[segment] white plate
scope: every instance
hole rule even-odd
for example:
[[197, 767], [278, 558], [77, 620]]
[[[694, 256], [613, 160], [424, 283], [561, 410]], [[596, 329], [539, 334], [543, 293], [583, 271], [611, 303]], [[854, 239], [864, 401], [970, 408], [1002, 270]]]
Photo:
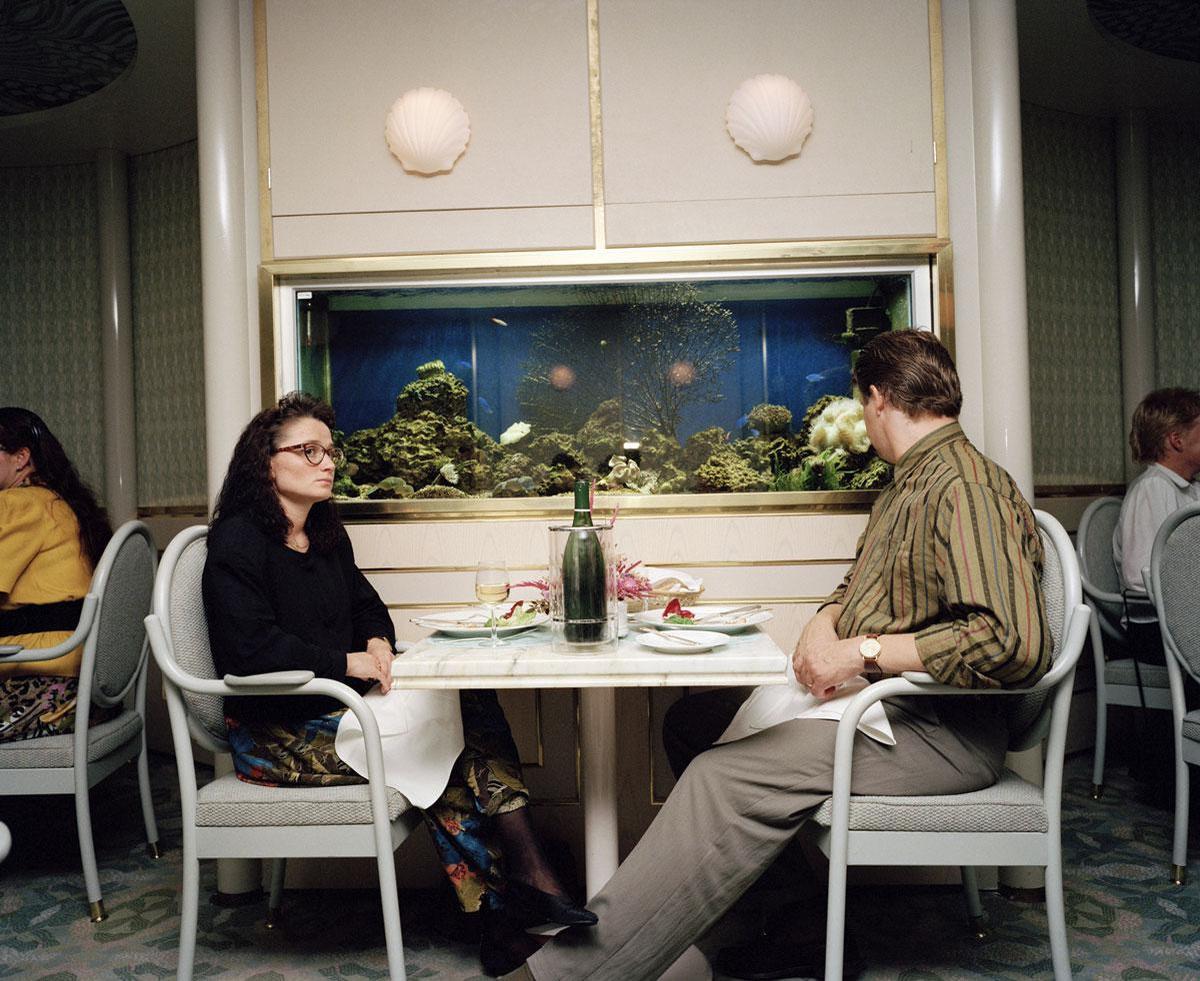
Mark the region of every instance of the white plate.
[[712, 617], [702, 623], [694, 624], [663, 623], [663, 610], [642, 611], [629, 616], [632, 622], [640, 624], [648, 624], [664, 630], [714, 631], [726, 634], [736, 633], [769, 621], [774, 618], [770, 610], [759, 610], [744, 614], [733, 613], [733, 622], [722, 622], [720, 615], [723, 611], [736, 609], [739, 604], [727, 604], [725, 605], [685, 605], [684, 608], [695, 614], [696, 618]]
[[654, 632], [638, 633], [638, 643], [657, 652], [676, 654], [693, 654], [706, 652], [727, 643], [729, 638], [726, 634], [695, 629], [687, 631], [665, 630]]
[[[484, 608], [472, 607], [411, 619], [413, 623], [452, 637], [489, 637], [492, 629], [487, 626], [488, 613]], [[497, 636], [504, 636], [535, 628], [549, 620], [549, 614], [539, 612], [531, 621], [515, 626], [498, 626]]]

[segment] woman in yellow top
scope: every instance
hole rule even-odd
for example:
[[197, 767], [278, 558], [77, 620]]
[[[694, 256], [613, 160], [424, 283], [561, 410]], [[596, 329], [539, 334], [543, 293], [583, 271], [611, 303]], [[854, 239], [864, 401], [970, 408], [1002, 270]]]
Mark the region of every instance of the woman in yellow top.
[[[88, 593], [93, 569], [111, 536], [111, 529], [91, 490], [82, 481], [59, 442], [35, 413], [15, 406], [0, 408], [0, 643], [35, 649], [56, 646], [71, 635], [79, 618], [83, 597]], [[77, 649], [53, 660], [5, 664], [0, 656], [0, 742], [73, 732], [82, 649]], [[106, 718], [93, 712], [92, 724]]]

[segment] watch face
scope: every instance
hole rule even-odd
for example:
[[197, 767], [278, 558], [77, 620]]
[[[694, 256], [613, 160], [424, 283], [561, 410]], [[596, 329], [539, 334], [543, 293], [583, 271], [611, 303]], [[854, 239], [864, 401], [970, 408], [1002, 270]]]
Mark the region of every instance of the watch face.
[[872, 638], [868, 638], [861, 642], [859, 652], [866, 659], [873, 660], [877, 658], [881, 651], [881, 643], [877, 640]]

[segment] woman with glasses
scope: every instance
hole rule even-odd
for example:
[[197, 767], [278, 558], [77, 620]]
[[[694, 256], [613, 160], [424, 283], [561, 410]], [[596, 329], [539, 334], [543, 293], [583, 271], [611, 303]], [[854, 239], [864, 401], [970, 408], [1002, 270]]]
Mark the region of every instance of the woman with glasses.
[[[244, 675], [299, 669], [345, 683], [364, 694], [376, 681], [384, 693], [390, 689], [394, 630], [386, 607], [355, 564], [352, 548], [331, 500], [340, 451], [332, 445], [333, 411], [327, 404], [302, 393], [292, 393], [256, 416], [241, 434], [219, 495], [209, 535], [202, 587], [217, 674]], [[594, 924], [597, 917], [573, 903], [545, 856], [532, 828], [516, 747], [494, 691], [462, 691], [460, 699], [465, 747], [453, 765], [441, 796], [423, 812], [445, 870], [464, 912], [482, 912], [481, 959], [484, 971], [494, 977], [518, 966], [538, 944], [523, 929], [535, 923]], [[365, 782], [336, 752], [336, 732], [345, 707], [330, 698], [306, 696], [226, 698], [225, 713], [237, 776], [253, 783], [329, 785]]]
[[[53, 647], [72, 636], [96, 566], [112, 532], [91, 491], [82, 481], [60, 443], [37, 414], [19, 407], [4, 407], [0, 409], [0, 644], [31, 648]], [[51, 660], [6, 664], [0, 655], [0, 742], [74, 733], [75, 710], [83, 647]], [[93, 709], [89, 724], [94, 725], [113, 715]]]

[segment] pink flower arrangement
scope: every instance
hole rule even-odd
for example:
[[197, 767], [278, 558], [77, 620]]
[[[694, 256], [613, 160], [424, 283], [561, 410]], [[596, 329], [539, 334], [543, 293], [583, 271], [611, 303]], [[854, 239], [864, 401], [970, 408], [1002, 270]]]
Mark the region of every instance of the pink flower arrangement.
[[648, 578], [643, 573], [635, 571], [642, 561], [631, 562], [621, 555], [617, 560], [615, 569], [617, 582], [616, 589], [618, 600], [631, 600], [644, 599], [652, 593], [652, 586]]

